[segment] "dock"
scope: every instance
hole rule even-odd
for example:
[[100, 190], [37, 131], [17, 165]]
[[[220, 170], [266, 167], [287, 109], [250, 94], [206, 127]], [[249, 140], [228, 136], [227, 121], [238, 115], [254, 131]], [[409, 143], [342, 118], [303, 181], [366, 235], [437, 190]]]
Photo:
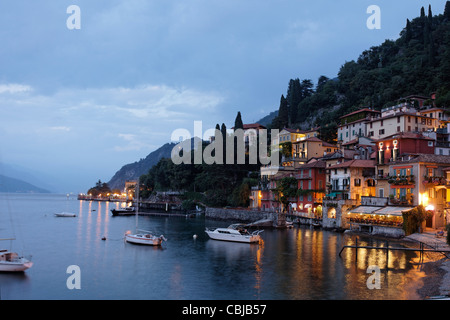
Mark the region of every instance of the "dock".
[[377, 250], [382, 250], [386, 251], [386, 262], [388, 266], [389, 251], [412, 251], [420, 253], [420, 259], [422, 262], [425, 253], [431, 253], [429, 252], [439, 253], [443, 254], [446, 258], [450, 257], [450, 246], [436, 246], [434, 247], [426, 243], [418, 241], [419, 246], [418, 248], [402, 247], [395, 247], [389, 246], [389, 242], [387, 239], [384, 246], [366, 246], [358, 244], [358, 237], [355, 237], [355, 245], [344, 245], [339, 252], [340, 258], [342, 253], [346, 249], [355, 249], [355, 261], [359, 260], [358, 259], [358, 249]]

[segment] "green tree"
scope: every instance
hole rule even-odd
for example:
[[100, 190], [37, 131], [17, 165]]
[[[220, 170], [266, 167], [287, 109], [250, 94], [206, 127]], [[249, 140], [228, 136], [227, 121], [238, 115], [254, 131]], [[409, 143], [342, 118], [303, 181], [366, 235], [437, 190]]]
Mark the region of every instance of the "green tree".
[[290, 202], [290, 198], [296, 197], [297, 193], [298, 187], [297, 179], [293, 177], [286, 177], [277, 181], [277, 186], [275, 190], [274, 189], [278, 202], [279, 202], [283, 205], [285, 210], [287, 209]]
[[411, 24], [411, 23], [409, 19], [407, 19], [407, 23], [405, 29], [405, 39], [406, 45], [408, 45], [412, 37]]
[[235, 120], [234, 130], [241, 129], [243, 129], [243, 123], [242, 119], [241, 114], [239, 111], [238, 113]]
[[444, 18], [446, 21], [450, 21], [450, 1], [446, 1], [444, 13]]
[[289, 121], [289, 113], [288, 104], [286, 98], [282, 95], [280, 100], [280, 104], [279, 108], [278, 115], [273, 121], [272, 124], [272, 128], [281, 130], [286, 127], [288, 127]]
[[286, 98], [289, 112], [289, 123], [291, 124], [296, 123], [297, 120], [298, 106], [302, 99], [302, 90], [299, 78], [295, 78], [297, 79], [291, 79], [289, 82]]

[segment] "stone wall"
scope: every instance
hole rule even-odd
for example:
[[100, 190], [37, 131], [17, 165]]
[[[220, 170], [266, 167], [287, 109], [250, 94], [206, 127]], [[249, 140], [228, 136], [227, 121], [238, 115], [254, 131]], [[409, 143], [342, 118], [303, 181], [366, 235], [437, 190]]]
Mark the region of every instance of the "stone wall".
[[357, 205], [357, 200], [325, 200], [323, 203], [323, 227], [332, 229], [336, 228], [341, 229], [341, 228], [346, 229], [349, 227], [347, 223], [346, 214], [349, 210]]
[[205, 217], [210, 219], [231, 221], [238, 222], [254, 222], [263, 219], [272, 219], [275, 213], [267, 212], [241, 209], [229, 208], [206, 208]]

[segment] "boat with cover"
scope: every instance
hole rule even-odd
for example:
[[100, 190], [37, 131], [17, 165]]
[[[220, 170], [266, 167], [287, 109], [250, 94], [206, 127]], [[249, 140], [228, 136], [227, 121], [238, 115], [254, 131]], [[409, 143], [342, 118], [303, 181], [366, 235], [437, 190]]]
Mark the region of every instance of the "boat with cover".
[[76, 217], [77, 215], [73, 213], [67, 212], [63, 212], [59, 213], [55, 213], [55, 216], [58, 217]]
[[233, 224], [226, 228], [215, 228], [211, 229], [207, 227], [205, 231], [211, 239], [216, 240], [236, 242], [251, 243], [258, 243], [261, 239], [260, 234], [264, 230], [257, 230], [251, 233], [241, 224]]

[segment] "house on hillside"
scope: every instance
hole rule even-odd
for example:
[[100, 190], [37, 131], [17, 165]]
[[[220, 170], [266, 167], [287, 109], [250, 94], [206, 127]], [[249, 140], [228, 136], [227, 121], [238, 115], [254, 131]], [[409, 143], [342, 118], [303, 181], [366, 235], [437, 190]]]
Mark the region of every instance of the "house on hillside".
[[375, 196], [375, 161], [371, 160], [350, 160], [326, 168], [330, 176], [330, 184], [327, 185], [328, 191], [327, 197], [334, 199], [341, 199], [345, 200], [349, 199], [356, 200], [357, 204], [360, 200], [361, 196]]

